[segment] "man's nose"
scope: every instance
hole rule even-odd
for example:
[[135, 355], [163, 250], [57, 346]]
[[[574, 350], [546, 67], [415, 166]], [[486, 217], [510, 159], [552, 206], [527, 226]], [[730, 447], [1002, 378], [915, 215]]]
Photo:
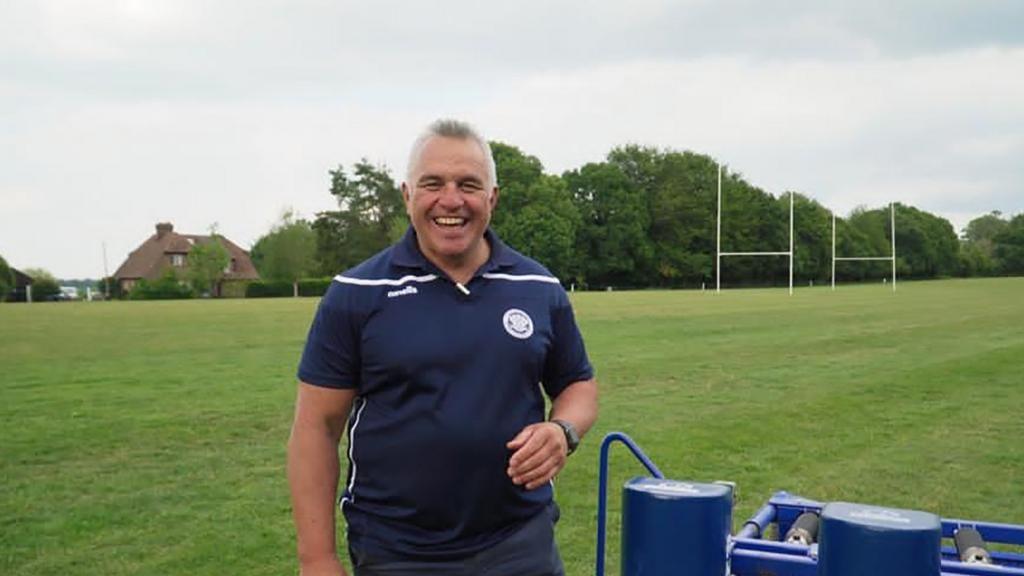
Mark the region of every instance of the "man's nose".
[[456, 182], [447, 182], [442, 188], [439, 201], [440, 204], [445, 207], [460, 207], [464, 202], [461, 192]]

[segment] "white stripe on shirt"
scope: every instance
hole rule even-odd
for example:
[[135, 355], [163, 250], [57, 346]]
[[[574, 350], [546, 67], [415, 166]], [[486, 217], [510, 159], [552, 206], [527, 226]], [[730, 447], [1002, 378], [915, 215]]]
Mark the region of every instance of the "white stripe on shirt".
[[367, 402], [364, 398], [354, 417], [353, 425], [349, 432], [349, 436], [348, 457], [351, 464], [352, 472], [350, 482], [346, 489], [346, 495], [340, 500], [339, 505], [342, 509], [346, 502], [354, 502], [355, 496], [353, 491], [356, 478], [357, 468], [356, 463], [353, 457], [353, 450], [355, 442], [355, 433], [359, 423], [361, 415], [366, 406]]
[[334, 281], [347, 284], [366, 286], [379, 286], [383, 285], [390, 286], [399, 286], [411, 282], [419, 282], [421, 283], [430, 282], [435, 280], [439, 277], [431, 273], [430, 275], [418, 276], [408, 275], [398, 279], [365, 279], [348, 277], [341, 275], [334, 276]]
[[496, 279], [514, 281], [535, 281], [556, 284], [560, 284], [559, 280], [555, 277], [533, 274], [519, 275], [515, 275], [499, 273], [485, 273], [481, 276], [488, 279]]

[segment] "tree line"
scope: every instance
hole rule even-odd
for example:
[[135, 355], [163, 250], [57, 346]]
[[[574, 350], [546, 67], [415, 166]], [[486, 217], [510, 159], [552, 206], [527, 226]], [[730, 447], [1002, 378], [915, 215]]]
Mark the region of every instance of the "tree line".
[[[604, 160], [556, 175], [546, 173], [540, 160], [507, 143], [491, 142], [502, 195], [491, 226], [509, 245], [545, 264], [562, 282], [584, 288], [696, 287], [714, 281], [718, 162], [703, 154], [631, 145], [614, 148]], [[348, 171], [342, 166], [330, 171], [330, 192], [338, 209], [319, 213], [311, 222], [289, 213], [252, 247], [253, 260], [264, 279], [293, 282], [307, 276], [331, 276], [358, 263], [397, 240], [408, 226], [399, 188], [387, 168], [361, 160]], [[902, 279], [1024, 274], [1024, 213], [1008, 219], [996, 211], [973, 220], [959, 238], [949, 221], [912, 206], [895, 204], [897, 273]], [[775, 197], [745, 180], [741, 173], [726, 168], [723, 173], [722, 252], [785, 251], [789, 249], [789, 191]], [[797, 283], [827, 283], [832, 276], [832, 212], [805, 194], [794, 193], [794, 278]], [[889, 206], [858, 209], [836, 220], [836, 256], [890, 256], [891, 250]], [[722, 282], [727, 285], [771, 285], [789, 282], [787, 258], [733, 257], [722, 260]], [[891, 262], [839, 262], [835, 264], [838, 281], [880, 280], [890, 274]]]

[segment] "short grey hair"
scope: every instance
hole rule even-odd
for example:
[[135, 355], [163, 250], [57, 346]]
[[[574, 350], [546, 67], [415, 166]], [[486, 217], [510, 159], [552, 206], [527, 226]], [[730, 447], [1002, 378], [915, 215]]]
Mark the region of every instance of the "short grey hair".
[[[406, 179], [411, 188], [415, 184], [410, 182], [413, 169], [419, 161], [419, 157], [425, 144], [432, 138], [437, 137], [453, 138], [463, 140], [471, 140], [479, 146], [484, 155], [492, 188], [498, 185], [497, 181], [496, 166], [490, 146], [487, 141], [473, 126], [466, 122], [454, 119], [438, 119], [431, 123], [415, 140], [410, 151], [406, 173]], [[487, 192], [492, 192], [493, 188]]]

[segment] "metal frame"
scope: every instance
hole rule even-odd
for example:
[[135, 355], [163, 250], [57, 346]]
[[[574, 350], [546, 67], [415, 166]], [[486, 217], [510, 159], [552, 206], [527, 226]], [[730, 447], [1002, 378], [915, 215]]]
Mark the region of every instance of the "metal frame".
[[[817, 576], [817, 543], [809, 546], [762, 539], [770, 526], [775, 523], [777, 537], [784, 535], [800, 514], [808, 511], [821, 512], [823, 503], [778, 491], [729, 540], [727, 552], [730, 564], [730, 573], [735, 576]], [[622, 442], [656, 479], [666, 478], [658, 468], [625, 433], [613, 432], [605, 436], [600, 448], [599, 471], [598, 515], [595, 572], [596, 576], [604, 576], [607, 503], [608, 455], [611, 443]], [[1024, 554], [1013, 552], [990, 551], [994, 565], [960, 563], [955, 549], [945, 545], [941, 549], [941, 576], [1024, 576]], [[942, 538], [951, 538], [958, 527], [969, 526], [975, 528], [988, 543], [1007, 544], [1024, 547], [1024, 526], [957, 519], [942, 519]]]
[[[825, 504], [782, 492], [777, 492], [744, 526], [732, 540], [731, 560], [732, 571], [735, 576], [775, 575], [784, 576], [816, 575], [817, 544], [809, 546], [760, 539], [770, 524], [777, 524], [777, 535], [785, 534], [799, 515], [808, 511], [820, 513]], [[942, 546], [941, 575], [946, 576], [1024, 576], [1024, 554], [1010, 552], [990, 551], [994, 565], [968, 564], [958, 561], [956, 550], [950, 546]], [[957, 528], [968, 526], [977, 529], [987, 543], [1009, 544], [1019, 546], [1024, 545], [1024, 526], [957, 519], [942, 519], [942, 538], [951, 538]]]
[[891, 277], [892, 291], [896, 292], [896, 255], [894, 203], [890, 203], [891, 243], [892, 248], [890, 257], [836, 257], [836, 216], [834, 212], [832, 214], [832, 272], [831, 287], [834, 292], [836, 279], [835, 265], [836, 261], [891, 261], [892, 265], [892, 275]]
[[718, 179], [716, 245], [716, 293], [720, 293], [720, 274], [722, 257], [737, 256], [789, 256], [789, 294], [793, 295], [793, 257], [794, 235], [794, 192], [789, 192], [790, 200], [790, 220], [789, 230], [790, 234], [789, 251], [759, 252], [721, 252], [722, 176], [722, 167], [719, 163], [718, 170]]

